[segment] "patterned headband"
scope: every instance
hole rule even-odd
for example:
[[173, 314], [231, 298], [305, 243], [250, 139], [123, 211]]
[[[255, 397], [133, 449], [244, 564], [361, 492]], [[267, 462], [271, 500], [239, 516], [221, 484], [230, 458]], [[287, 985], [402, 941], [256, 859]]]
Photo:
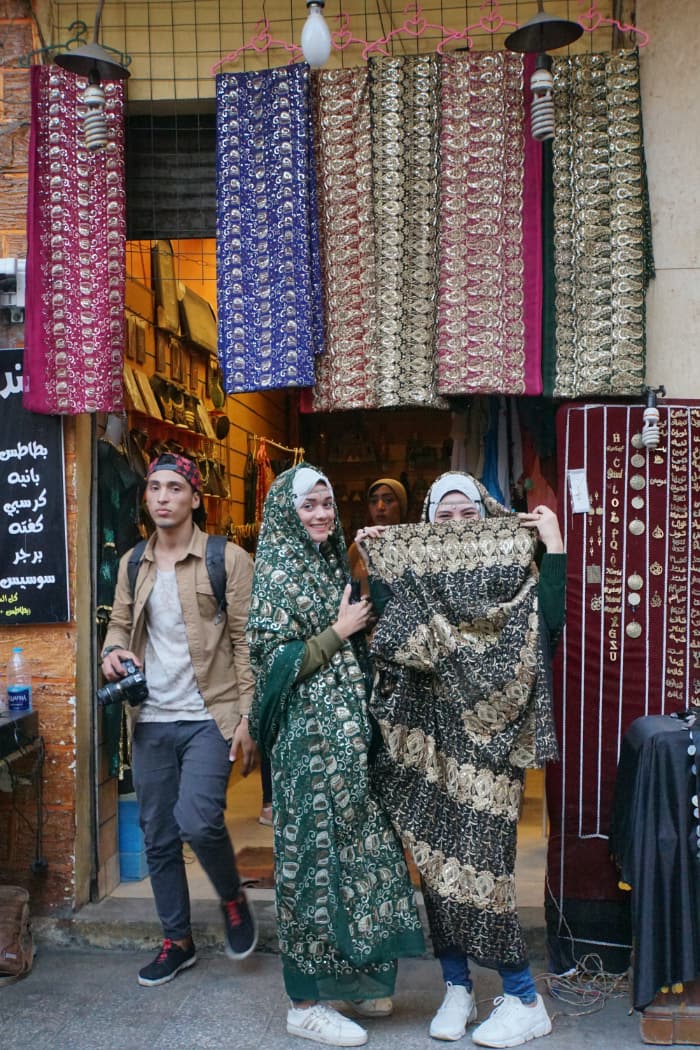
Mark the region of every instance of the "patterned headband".
[[202, 479], [200, 471], [197, 465], [187, 457], [171, 453], [166, 453], [152, 461], [148, 468], [147, 478], [159, 470], [171, 470], [185, 479], [195, 492], [202, 494]]

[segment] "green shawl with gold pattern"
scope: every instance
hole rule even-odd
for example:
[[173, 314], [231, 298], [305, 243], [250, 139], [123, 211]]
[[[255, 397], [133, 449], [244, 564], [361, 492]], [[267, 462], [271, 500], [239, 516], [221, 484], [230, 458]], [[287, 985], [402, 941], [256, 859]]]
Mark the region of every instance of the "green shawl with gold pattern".
[[253, 592], [248, 624], [251, 661], [257, 680], [250, 731], [270, 751], [272, 763], [277, 924], [287, 992], [292, 999], [360, 999], [392, 994], [398, 956], [421, 954], [424, 940], [400, 843], [370, 783], [367, 757], [373, 734], [367, 705], [365, 673], [351, 642], [346, 641], [327, 664], [298, 682], [305, 641], [334, 623], [349, 573], [345, 545], [337, 513], [334, 530], [320, 549], [310, 539], [293, 504], [293, 476], [303, 464], [277, 477], [267, 496], [256, 557]]

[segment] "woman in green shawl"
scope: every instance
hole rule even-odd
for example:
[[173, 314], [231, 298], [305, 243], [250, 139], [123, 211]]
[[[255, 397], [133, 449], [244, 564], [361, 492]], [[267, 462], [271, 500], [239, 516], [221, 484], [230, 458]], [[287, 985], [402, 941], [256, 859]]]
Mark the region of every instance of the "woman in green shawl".
[[363, 634], [371, 611], [367, 600], [351, 603], [346, 549], [330, 483], [317, 469], [302, 464], [278, 476], [267, 495], [258, 545], [248, 629], [251, 663], [258, 679], [249, 730], [272, 763], [277, 923], [285, 986], [291, 1002], [287, 1018], [287, 1032], [329, 1045], [354, 1046], [366, 1043], [366, 1030], [328, 1005], [328, 1000], [340, 1000], [357, 1015], [372, 1017], [390, 1014], [398, 957], [421, 954], [424, 940], [401, 845], [369, 782], [368, 760], [373, 730], [366, 704], [370, 674]]

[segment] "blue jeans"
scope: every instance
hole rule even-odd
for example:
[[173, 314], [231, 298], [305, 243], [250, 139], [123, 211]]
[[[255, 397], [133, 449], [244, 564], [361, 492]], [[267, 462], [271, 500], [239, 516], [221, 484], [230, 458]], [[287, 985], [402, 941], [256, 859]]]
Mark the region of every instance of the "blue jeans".
[[139, 804], [140, 821], [144, 834], [148, 866], [157, 912], [166, 938], [181, 940], [191, 936], [189, 892], [183, 855], [183, 843], [188, 842], [221, 899], [227, 901], [239, 896], [240, 884], [233, 848], [224, 819], [227, 786], [230, 775], [229, 748], [214, 720], [135, 724], [132, 748], [133, 780]]
[[[501, 977], [504, 993], [518, 998], [527, 1005], [534, 1002], [537, 994], [536, 989], [528, 964], [523, 969], [516, 971], [498, 968], [498, 972]], [[459, 953], [439, 955], [444, 981], [456, 985], [461, 985], [471, 991], [473, 986], [470, 976], [468, 957]]]

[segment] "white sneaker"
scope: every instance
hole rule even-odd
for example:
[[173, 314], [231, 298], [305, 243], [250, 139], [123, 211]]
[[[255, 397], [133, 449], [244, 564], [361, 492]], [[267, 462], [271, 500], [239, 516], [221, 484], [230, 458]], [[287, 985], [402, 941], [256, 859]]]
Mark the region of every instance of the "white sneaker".
[[459, 1039], [465, 1034], [466, 1026], [477, 1018], [477, 1011], [473, 994], [465, 986], [457, 985], [447, 982], [445, 995], [442, 1003], [431, 1023], [429, 1033], [432, 1038], [448, 1041], [455, 1041]]
[[386, 1017], [391, 1015], [393, 1011], [393, 1000], [389, 997], [380, 997], [382, 998], [347, 1001], [340, 1001], [339, 1008], [365, 1018]]
[[287, 1032], [315, 1042], [333, 1046], [361, 1046], [367, 1042], [367, 1032], [359, 1025], [345, 1017], [326, 1003], [318, 1003], [306, 1008], [290, 1007], [287, 1014]]
[[520, 1045], [532, 1039], [547, 1035], [552, 1031], [552, 1024], [539, 993], [533, 1006], [523, 1004], [519, 998], [507, 994], [494, 1000], [495, 1008], [487, 1020], [477, 1027], [472, 1034], [472, 1041], [478, 1045], [495, 1048], [508, 1048]]

